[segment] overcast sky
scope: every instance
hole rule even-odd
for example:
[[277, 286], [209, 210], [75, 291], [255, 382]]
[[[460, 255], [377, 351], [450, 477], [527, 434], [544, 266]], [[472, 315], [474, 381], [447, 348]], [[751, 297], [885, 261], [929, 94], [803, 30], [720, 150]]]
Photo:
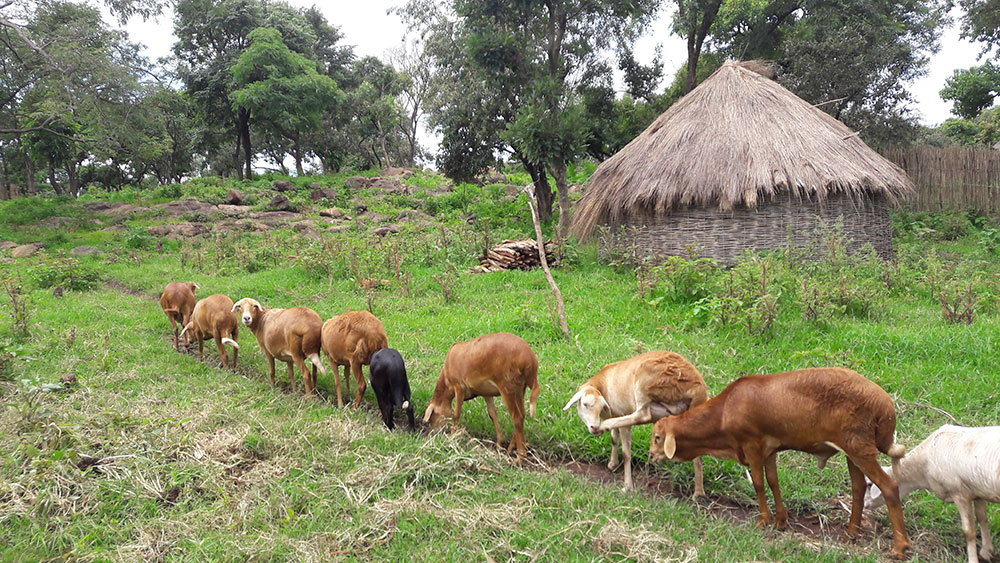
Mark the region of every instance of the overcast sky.
[[[323, 2], [290, 0], [291, 4], [299, 6], [318, 5], [329, 21], [341, 28], [346, 43], [355, 47], [355, 53], [360, 56], [372, 55], [384, 59], [387, 50], [397, 46], [406, 32], [405, 26], [395, 14], [387, 14], [387, 9], [400, 4], [403, 0], [367, 0], [347, 2], [343, 0]], [[980, 64], [977, 57], [982, 48], [958, 37], [958, 31], [956, 23], [942, 34], [940, 51], [931, 58], [927, 75], [914, 83], [911, 89], [916, 99], [915, 110], [925, 125], [938, 125], [950, 116], [950, 104], [940, 99], [939, 92], [954, 70]], [[670, 11], [665, 7], [648, 35], [636, 45], [636, 55], [641, 62], [649, 62], [658, 43], [662, 44], [665, 69], [670, 77], [683, 63], [686, 56], [684, 40], [669, 33]], [[152, 59], [168, 55], [175, 38], [172, 32], [172, 13], [147, 22], [134, 18], [126, 28], [132, 40], [142, 43], [147, 47], [145, 54]], [[959, 12], [952, 13], [956, 20]]]

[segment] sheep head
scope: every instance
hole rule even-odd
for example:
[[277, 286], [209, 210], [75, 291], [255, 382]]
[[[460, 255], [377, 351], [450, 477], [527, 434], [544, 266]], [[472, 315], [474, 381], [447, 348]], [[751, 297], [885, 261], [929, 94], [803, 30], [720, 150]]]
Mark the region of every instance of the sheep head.
[[249, 327], [253, 326], [264, 312], [264, 308], [255, 300], [251, 298], [242, 298], [233, 305], [232, 313], [239, 309], [241, 313], [241, 320], [243, 324]]
[[563, 410], [568, 410], [576, 402], [578, 415], [593, 435], [599, 435], [603, 433], [600, 428], [602, 419], [601, 414], [607, 410], [609, 410], [609, 406], [603, 395], [594, 387], [590, 385], [583, 385], [564, 407]]

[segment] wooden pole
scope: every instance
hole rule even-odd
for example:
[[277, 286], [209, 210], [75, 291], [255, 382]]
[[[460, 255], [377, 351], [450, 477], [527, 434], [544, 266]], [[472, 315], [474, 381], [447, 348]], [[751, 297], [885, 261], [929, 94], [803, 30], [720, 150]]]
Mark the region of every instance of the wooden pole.
[[528, 183], [524, 189], [528, 196], [528, 203], [532, 216], [536, 237], [538, 254], [544, 273], [556, 299], [557, 311], [561, 329], [564, 336], [568, 341], [573, 342], [567, 323], [562, 295], [551, 274], [547, 261], [538, 212], [536, 206], [535, 194], [533, 184]]

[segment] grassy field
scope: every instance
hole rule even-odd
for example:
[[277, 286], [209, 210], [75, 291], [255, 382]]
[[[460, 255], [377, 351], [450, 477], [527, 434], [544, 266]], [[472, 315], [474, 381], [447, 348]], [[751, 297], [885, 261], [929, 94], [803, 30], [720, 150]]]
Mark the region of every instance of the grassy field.
[[[793, 523], [791, 532], [755, 531], [755, 495], [743, 468], [732, 462], [706, 459], [707, 501], [691, 502], [691, 464], [638, 465], [637, 491], [621, 492], [621, 473], [606, 474], [610, 439], [591, 437], [573, 412], [560, 410], [578, 385], [604, 365], [653, 348], [680, 352], [699, 368], [714, 394], [739, 375], [834, 364], [856, 369], [885, 388], [897, 403], [899, 440], [911, 448], [951, 416], [968, 425], [996, 424], [1000, 295], [994, 227], [964, 214], [895, 216], [897, 262], [885, 264], [866, 255], [846, 256], [835, 227], [818, 243], [822, 260], [808, 263], [790, 252], [747, 257], [731, 269], [691, 257], [661, 264], [599, 263], [595, 244], [567, 246], [554, 276], [564, 295], [573, 344], [563, 340], [555, 321], [553, 300], [541, 271], [467, 274], [485, 244], [532, 234], [524, 196], [509, 197], [503, 186], [459, 186], [448, 192], [439, 177], [419, 175], [409, 180], [412, 196], [343, 188], [343, 176], [298, 179], [291, 199], [308, 218], [317, 220], [320, 207], [307, 199], [311, 182], [339, 190], [334, 204], [352, 216], [358, 203], [387, 218], [413, 208], [432, 216], [431, 224], [405, 223], [402, 233], [381, 238], [360, 226], [310, 240], [289, 227], [260, 233], [237, 231], [157, 244], [144, 227], [175, 220], [218, 222], [216, 217], [168, 217], [156, 209], [127, 218], [92, 214], [71, 200], [0, 203], [0, 240], [46, 243], [39, 256], [0, 262], [4, 291], [0, 296], [0, 452], [0, 560], [401, 560], [880, 560], [892, 542], [884, 509], [875, 512], [861, 541], [847, 542], [837, 536], [846, 527], [849, 480], [842, 456], [820, 471], [811, 456], [782, 453], [778, 474]], [[460, 434], [385, 432], [370, 390], [360, 410], [331, 405], [332, 377], [319, 377], [323, 399], [305, 402], [290, 389], [279, 364], [277, 389], [267, 382], [265, 361], [248, 329], [242, 331], [239, 369], [222, 370], [212, 345], [204, 360], [172, 350], [169, 324], [155, 300], [167, 281], [199, 282], [199, 296], [222, 293], [276, 307], [309, 306], [325, 317], [370, 306], [405, 359], [418, 414], [422, 414], [450, 343], [505, 330], [526, 339], [540, 358], [538, 417], [525, 421], [531, 461], [522, 469], [496, 450], [483, 402], [466, 403]], [[961, 560], [965, 551], [955, 508], [918, 492], [903, 503], [916, 561]], [[229, 185], [213, 178], [156, 190], [87, 196], [147, 206], [186, 196], [220, 204]], [[266, 202], [267, 178], [240, 186], [256, 210]], [[635, 430], [634, 454], [646, 460], [649, 427]], [[942, 299], [959, 316], [969, 306], [975, 314], [972, 324], [948, 321]], [[66, 251], [83, 243], [101, 249], [98, 255], [72, 258]], [[381, 279], [379, 288], [364, 290], [359, 279]], [[60, 388], [59, 377], [73, 373], [78, 383]], [[66, 216], [60, 229], [40, 222]], [[501, 422], [509, 438], [510, 421], [501, 407]]]

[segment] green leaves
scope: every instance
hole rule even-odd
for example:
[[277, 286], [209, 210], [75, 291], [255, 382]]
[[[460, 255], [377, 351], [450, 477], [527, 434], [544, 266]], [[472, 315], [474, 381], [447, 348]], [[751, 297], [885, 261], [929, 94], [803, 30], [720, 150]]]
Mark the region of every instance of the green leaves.
[[990, 107], [996, 97], [1000, 92], [1000, 72], [992, 63], [988, 62], [983, 65], [966, 69], [956, 69], [951, 77], [946, 80], [946, 86], [940, 91], [940, 95], [943, 100], [949, 100], [954, 102], [952, 113], [966, 119], [972, 119], [976, 117], [986, 108]]

